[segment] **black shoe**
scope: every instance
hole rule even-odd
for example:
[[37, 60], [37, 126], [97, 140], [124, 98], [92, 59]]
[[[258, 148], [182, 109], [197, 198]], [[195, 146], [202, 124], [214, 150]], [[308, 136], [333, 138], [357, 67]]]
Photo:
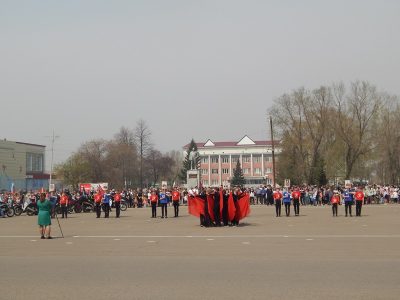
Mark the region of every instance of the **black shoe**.
[[45, 237], [43, 236], [41, 236], [41, 239], [45, 239]]
[[47, 239], [54, 239], [50, 236], [48, 236]]

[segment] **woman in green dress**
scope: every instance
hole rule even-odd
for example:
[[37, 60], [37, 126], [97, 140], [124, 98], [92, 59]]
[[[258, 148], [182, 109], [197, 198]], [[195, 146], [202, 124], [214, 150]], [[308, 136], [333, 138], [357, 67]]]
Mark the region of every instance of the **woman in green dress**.
[[46, 195], [47, 194], [43, 193], [40, 195], [40, 199], [37, 203], [38, 211], [38, 220], [39, 230], [41, 235], [41, 239], [45, 239], [45, 235], [48, 239], [53, 239], [50, 235], [51, 227], [51, 211], [52, 207], [51, 203], [47, 198], [46, 200]]

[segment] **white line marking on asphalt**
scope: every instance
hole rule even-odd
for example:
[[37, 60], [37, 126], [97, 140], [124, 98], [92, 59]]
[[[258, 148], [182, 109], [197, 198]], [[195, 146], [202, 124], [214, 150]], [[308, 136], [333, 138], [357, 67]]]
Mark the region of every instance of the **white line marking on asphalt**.
[[149, 243], [156, 243], [156, 241], [150, 240], [151, 241], [146, 241]]
[[74, 238], [281, 238], [285, 237], [294, 238], [400, 238], [400, 234], [386, 235], [361, 234], [359, 235], [289, 235], [291, 236], [283, 235], [198, 235], [194, 236], [176, 235], [143, 235], [109, 236], [97, 236], [93, 235], [89, 236], [74, 236]]
[[309, 239], [311, 238], [305, 240], [310, 241], [315, 240], [313, 239]]
[[282, 237], [287, 238], [290, 237], [286, 235]]
[[206, 239], [209, 241], [213, 241], [215, 239], [211, 238]]
[[[355, 235], [289, 235], [291, 236], [283, 235], [199, 235], [195, 236], [179, 235], [114, 235], [76, 235], [72, 237], [75, 238], [132, 238], [215, 238], [278, 238], [282, 238], [286, 237], [293, 238], [349, 238], [400, 238], [400, 234], [389, 234], [385, 235], [373, 234], [357, 234]], [[36, 238], [36, 236], [11, 235], [9, 236], [3, 235], [5, 236], [0, 236], [0, 238]]]
[[66, 242], [67, 245], [69, 245], [73, 244], [73, 242]]
[[121, 239], [114, 239], [115, 241], [119, 241]]
[[247, 245], [251, 244], [249, 243], [251, 242], [242, 242], [242, 244]]
[[32, 242], [36, 242], [38, 240], [29, 240]]

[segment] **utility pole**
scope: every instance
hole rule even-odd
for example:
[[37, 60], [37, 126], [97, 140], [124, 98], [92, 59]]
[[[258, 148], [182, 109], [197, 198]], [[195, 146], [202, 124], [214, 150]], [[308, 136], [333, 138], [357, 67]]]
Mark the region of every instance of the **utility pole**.
[[275, 162], [275, 153], [274, 144], [273, 131], [272, 116], [270, 116], [270, 132], [271, 138], [272, 150], [272, 154], [273, 172], [273, 185], [275, 189], [276, 187], [276, 179]]
[[53, 133], [51, 137], [51, 160], [50, 171], [49, 186], [49, 190], [52, 184], [52, 176], [53, 170], [54, 154], [54, 143], [56, 138], [59, 138], [59, 136], [55, 136], [55, 133], [53, 128]]

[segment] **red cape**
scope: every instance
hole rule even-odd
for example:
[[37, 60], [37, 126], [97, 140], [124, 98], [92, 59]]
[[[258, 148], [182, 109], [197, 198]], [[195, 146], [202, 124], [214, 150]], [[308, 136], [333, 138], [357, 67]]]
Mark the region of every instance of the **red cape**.
[[239, 211], [237, 217], [238, 215], [239, 220], [243, 219], [244, 218], [250, 214], [250, 195], [247, 193], [244, 194], [240, 196], [242, 197], [239, 196], [239, 198], [237, 202], [237, 206], [238, 210]]
[[234, 202], [232, 193], [230, 193], [228, 199], [228, 218], [230, 221], [234, 220], [236, 213], [236, 207]]
[[199, 197], [195, 197], [189, 196], [188, 201], [188, 213], [194, 216], [199, 217], [201, 216], [199, 215], [204, 215], [204, 200]]

